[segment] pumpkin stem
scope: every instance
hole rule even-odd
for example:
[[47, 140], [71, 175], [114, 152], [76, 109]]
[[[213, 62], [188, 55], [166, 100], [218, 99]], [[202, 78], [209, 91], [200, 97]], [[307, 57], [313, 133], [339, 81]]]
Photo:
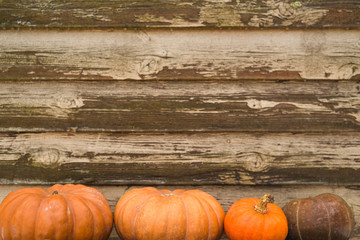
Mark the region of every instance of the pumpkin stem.
[[274, 197], [270, 194], [264, 194], [266, 195], [262, 196], [260, 200], [254, 208], [255, 211], [262, 214], [266, 214], [267, 212], [267, 204], [269, 203], [273, 203], [274, 201]]
[[58, 194], [58, 191], [56, 190], [51, 194], [54, 195]]

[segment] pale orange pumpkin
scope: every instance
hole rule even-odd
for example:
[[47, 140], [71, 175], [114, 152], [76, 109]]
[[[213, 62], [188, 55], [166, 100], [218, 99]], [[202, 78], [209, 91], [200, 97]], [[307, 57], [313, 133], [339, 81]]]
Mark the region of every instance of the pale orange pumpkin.
[[62, 185], [56, 184], [48, 189], [36, 188], [23, 188], [12, 192], [4, 198], [0, 206], [0, 240], [9, 240], [13, 239], [28, 240], [64, 240], [68, 239], [79, 240], [95, 239], [100, 240], [105, 240], [109, 237], [113, 224], [112, 212], [104, 195], [96, 189], [82, 185]]
[[215, 198], [208, 194], [200, 190], [176, 190], [172, 191], [168, 190], [160, 190], [150, 187], [140, 188], [129, 191], [122, 196], [118, 202], [115, 209], [114, 216], [116, 230], [120, 237], [125, 240], [152, 240], [156, 239], [181, 240], [213, 240], [220, 239], [223, 229], [224, 210]]
[[285, 240], [288, 230], [287, 220], [285, 215], [280, 207], [273, 203], [273, 197], [268, 194], [259, 199], [255, 198], [242, 199], [234, 203], [229, 209], [225, 217], [224, 224], [225, 232], [230, 240]]

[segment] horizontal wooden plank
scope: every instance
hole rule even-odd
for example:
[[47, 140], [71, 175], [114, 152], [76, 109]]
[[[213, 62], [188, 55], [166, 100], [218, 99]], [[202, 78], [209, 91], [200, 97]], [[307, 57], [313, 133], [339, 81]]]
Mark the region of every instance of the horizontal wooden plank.
[[285, 31], [278, 30], [260, 31], [241, 31], [235, 30], [223, 31], [215, 30], [197, 31], [193, 30], [175, 31], [166, 30], [138, 31], [133, 30], [125, 31], [14, 31], [0, 31], [0, 79], [81, 79], [85, 80], [94, 79], [122, 80], [126, 79], [149, 80], [212, 79], [326, 79], [331, 80], [360, 79], [360, 30], [325, 30]]
[[295, 81], [274, 82], [246, 81], [232, 81], [227, 81], [75, 81], [0, 81], [0, 132], [54, 132], [58, 131], [91, 132], [97, 131], [106, 132], [221, 132], [225, 131], [238, 132], [351, 132], [360, 130], [360, 83], [353, 81], [309, 81], [305, 82]]
[[[188, 186], [164, 186], [159, 189], [164, 189], [164, 188], [172, 190], [180, 188], [183, 189], [194, 189], [194, 188], [202, 190], [214, 196], [220, 203], [223, 207], [226, 213], [231, 204], [240, 199], [247, 198], [260, 198], [263, 194], [268, 193], [274, 194], [275, 202], [278, 206], [282, 207], [287, 203], [295, 199], [315, 196], [322, 193], [333, 193], [342, 197], [349, 204], [353, 211], [355, 216], [355, 222], [356, 222], [354, 234], [350, 240], [358, 240], [360, 237], [360, 208], [359, 187], [345, 187], [313, 186], [293, 186], [289, 187], [283, 186], [276, 187], [260, 186], [255, 187], [233, 186], [198, 186], [194, 187]], [[132, 187], [132, 186], [97, 186], [95, 187], [104, 194], [108, 200], [112, 211], [114, 211], [116, 203], [125, 192], [131, 189], [141, 187], [141, 186]], [[28, 187], [30, 186], [18, 185], [0, 185], [0, 202], [10, 192], [23, 187]], [[119, 239], [116, 232], [114, 228], [110, 238], [112, 240]], [[227, 239], [225, 233], [221, 239], [223, 240]], [[35, 186], [46, 188], [49, 186]]]
[[207, 0], [203, 1], [197, 0], [176, 0], [172, 1], [160, 0], [155, 1], [143, 0], [134, 0], [130, 1], [120, 0], [105, 1], [67, 0], [38, 1], [28, 0], [1, 0], [0, 5], [0, 26], [8, 28], [15, 27], [119, 27], [170, 27], [174, 28], [183, 27], [226, 27], [249, 28], [267, 28], [290, 27], [297, 28], [320, 27], [326, 28], [333, 27], [358, 27], [360, 23], [360, 3], [356, 0], [337, 1], [333, 0], [303, 0], [299, 1], [289, 0], [260, 0], [256, 1], [246, 0], [229, 0], [221, 1]]
[[360, 177], [360, 137], [360, 133], [346, 134], [238, 134], [233, 133], [213, 134], [87, 134], [62, 133], [45, 133], [41, 134], [0, 134], [0, 184], [36, 184], [67, 183], [71, 182], [88, 184], [107, 185], [147, 184], [204, 185], [216, 184], [223, 185], [289, 185], [312, 184], [337, 185], [357, 185]]

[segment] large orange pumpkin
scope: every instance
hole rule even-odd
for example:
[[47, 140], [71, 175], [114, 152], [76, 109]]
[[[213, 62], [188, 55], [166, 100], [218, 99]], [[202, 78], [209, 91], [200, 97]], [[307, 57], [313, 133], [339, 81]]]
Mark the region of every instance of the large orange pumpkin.
[[104, 195], [96, 189], [82, 185], [62, 185], [56, 184], [48, 189], [36, 188], [23, 188], [12, 192], [4, 198], [0, 206], [0, 240], [11, 240], [15, 239], [24, 240], [65, 240], [69, 239], [78, 240], [85, 240], [89, 239], [105, 240], [109, 237], [113, 224], [112, 212]]
[[234, 203], [229, 209], [225, 217], [224, 224], [225, 232], [230, 240], [283, 240], [286, 238], [288, 231], [287, 220], [285, 215], [280, 207], [273, 203], [273, 197], [268, 194], [259, 199], [255, 198], [242, 199]]
[[220, 239], [223, 231], [223, 221], [225, 214], [222, 207], [214, 197], [200, 190], [176, 190], [172, 191], [168, 190], [161, 190], [151, 187], [132, 189], [124, 194], [117, 203], [114, 214], [115, 226], [120, 237], [125, 240], [152, 240], [156, 239], [181, 240], [213, 240]]

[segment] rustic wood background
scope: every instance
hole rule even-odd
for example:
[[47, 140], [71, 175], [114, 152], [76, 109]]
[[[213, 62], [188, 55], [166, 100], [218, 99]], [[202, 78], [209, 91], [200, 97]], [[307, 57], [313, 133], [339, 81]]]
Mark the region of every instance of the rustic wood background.
[[[81, 183], [96, 187], [108, 197], [112, 210], [123, 193], [132, 188], [150, 185], [162, 188], [198, 188], [211, 194], [218, 199], [226, 211], [232, 203], [241, 198], [258, 197], [264, 193], [273, 193], [279, 206], [283, 206], [289, 201], [326, 192], [338, 194], [347, 201], [355, 213], [356, 227], [352, 240], [360, 238], [360, 0], [303, 0], [299, 1], [279, 0], [193, 0], [179, 1], [120, 0], [106, 1], [64, 0], [0, 0], [0, 201], [13, 190], [23, 187], [37, 185], [45, 188], [54, 183]], [[110, 239], [118, 239], [114, 231]]]

